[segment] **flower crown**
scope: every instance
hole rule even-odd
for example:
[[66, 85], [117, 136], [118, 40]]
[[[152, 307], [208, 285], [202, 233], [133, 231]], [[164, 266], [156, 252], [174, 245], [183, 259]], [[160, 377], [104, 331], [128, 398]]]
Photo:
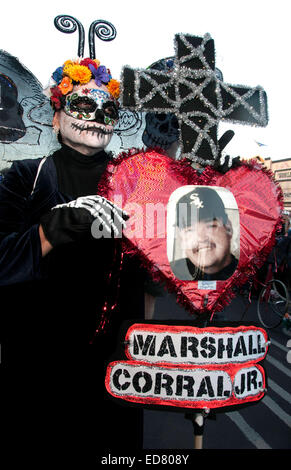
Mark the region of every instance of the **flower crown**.
[[73, 86], [77, 84], [86, 84], [92, 79], [94, 79], [97, 86], [106, 85], [107, 89], [114, 99], [118, 100], [120, 93], [120, 84], [117, 80], [113, 79], [109, 70], [104, 65], [100, 65], [100, 61], [88, 58], [80, 58], [76, 60], [67, 60], [62, 66], [57, 68], [52, 74], [48, 92], [44, 92], [49, 96], [51, 104], [54, 110], [59, 110], [64, 106], [65, 100], [65, 96], [73, 90]]

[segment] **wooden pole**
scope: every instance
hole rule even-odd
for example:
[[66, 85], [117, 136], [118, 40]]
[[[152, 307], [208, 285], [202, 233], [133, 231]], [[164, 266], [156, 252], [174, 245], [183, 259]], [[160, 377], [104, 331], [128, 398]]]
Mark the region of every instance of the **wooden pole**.
[[203, 435], [197, 435], [199, 436], [194, 436], [194, 449], [203, 449]]

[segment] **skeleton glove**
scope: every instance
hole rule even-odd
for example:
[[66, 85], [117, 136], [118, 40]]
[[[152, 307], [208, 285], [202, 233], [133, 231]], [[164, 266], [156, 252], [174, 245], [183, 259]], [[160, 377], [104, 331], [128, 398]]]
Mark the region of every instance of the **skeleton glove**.
[[42, 216], [40, 222], [46, 237], [53, 247], [67, 243], [79, 241], [89, 238], [90, 234], [95, 238], [99, 238], [103, 237], [108, 238], [113, 237], [117, 238], [122, 236], [122, 231], [125, 227], [125, 222], [129, 217], [123, 210], [103, 197], [96, 195], [90, 196], [80, 197], [68, 203], [56, 205], [47, 213]]

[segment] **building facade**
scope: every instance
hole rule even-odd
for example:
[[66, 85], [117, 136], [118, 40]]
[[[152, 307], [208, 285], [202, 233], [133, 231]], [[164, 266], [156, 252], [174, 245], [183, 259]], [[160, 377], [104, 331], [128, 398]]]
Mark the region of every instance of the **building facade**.
[[265, 158], [264, 161], [265, 166], [271, 170], [274, 174], [276, 180], [280, 185], [282, 189], [284, 200], [284, 210], [289, 212], [289, 217], [291, 217], [291, 158], [289, 158], [282, 160], [273, 161], [269, 158]]

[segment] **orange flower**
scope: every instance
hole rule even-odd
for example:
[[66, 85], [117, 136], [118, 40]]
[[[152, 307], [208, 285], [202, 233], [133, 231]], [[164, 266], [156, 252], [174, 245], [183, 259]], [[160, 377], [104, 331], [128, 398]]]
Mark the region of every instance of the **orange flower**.
[[114, 79], [111, 79], [107, 85], [107, 88], [110, 93], [114, 98], [118, 99], [120, 94], [120, 82]]
[[92, 76], [91, 72], [88, 68], [88, 67], [80, 65], [68, 65], [68, 66], [64, 68], [64, 73], [70, 77], [73, 81], [78, 82], [82, 84], [88, 83], [90, 80]]
[[71, 91], [72, 91], [73, 87], [72, 80], [67, 76], [65, 76], [62, 80], [62, 81], [59, 85], [59, 87], [63, 95], [65, 95]]

